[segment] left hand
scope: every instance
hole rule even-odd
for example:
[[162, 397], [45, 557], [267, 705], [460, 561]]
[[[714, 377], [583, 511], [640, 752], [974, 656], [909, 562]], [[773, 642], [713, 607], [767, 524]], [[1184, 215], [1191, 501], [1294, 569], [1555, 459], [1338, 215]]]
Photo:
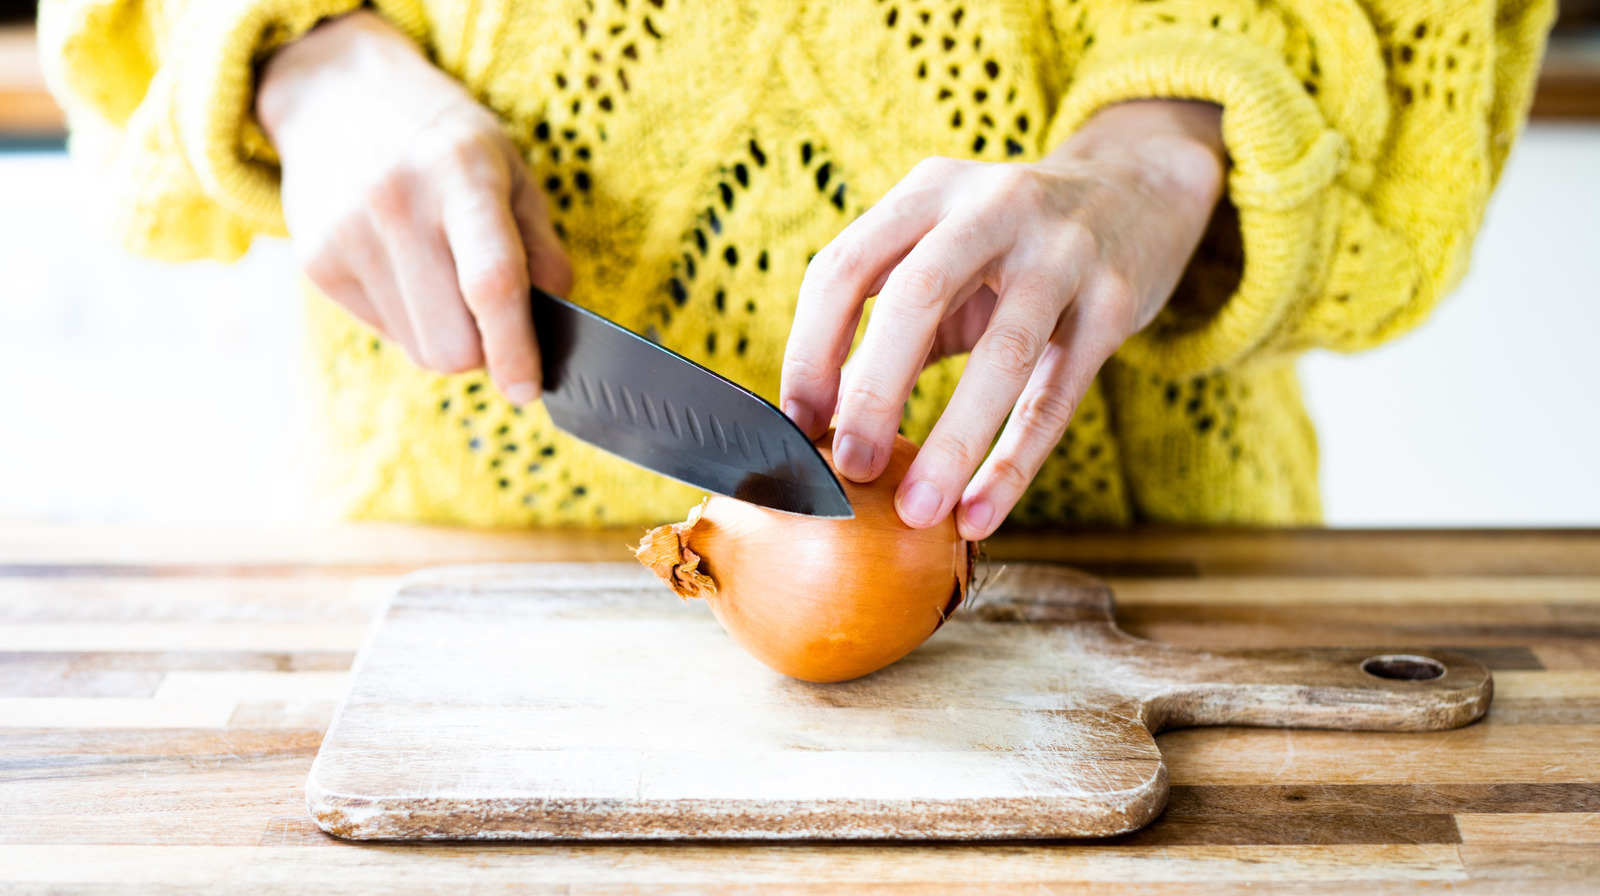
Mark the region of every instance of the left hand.
[[[1220, 107], [1190, 101], [1148, 100], [1107, 107], [1046, 158], [1036, 163], [988, 163], [940, 158], [925, 160], [817, 255], [804, 278], [782, 369], [780, 406], [804, 431], [817, 438], [837, 413], [833, 455], [842, 476], [868, 482], [883, 472], [913, 384], [924, 366], [945, 355], [972, 352], [956, 391], [897, 490], [896, 507], [905, 524], [923, 529], [956, 510], [961, 537], [977, 541], [994, 532], [1058, 442], [1100, 366], [1125, 340], [1150, 322], [1169, 298], [1202, 235], [1223, 187], [1224, 159]], [[857, 353], [844, 365], [865, 300], [876, 293], [878, 300]]]

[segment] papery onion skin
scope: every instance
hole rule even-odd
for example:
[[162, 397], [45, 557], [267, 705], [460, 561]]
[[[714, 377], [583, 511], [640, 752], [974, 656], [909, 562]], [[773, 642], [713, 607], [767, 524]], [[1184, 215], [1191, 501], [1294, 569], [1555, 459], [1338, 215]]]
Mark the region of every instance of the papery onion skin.
[[[902, 523], [894, 507], [894, 494], [918, 449], [913, 442], [898, 436], [886, 471], [872, 483], [862, 484], [840, 479], [856, 517], [850, 520], [819, 519], [780, 513], [726, 497], [711, 497], [688, 522], [651, 531], [637, 550], [638, 556], [682, 596], [706, 597], [721, 625], [743, 649], [779, 673], [810, 682], [841, 682], [874, 672], [898, 660], [927, 639], [965, 598], [971, 578], [973, 550], [957, 533], [953, 515], [928, 529], [914, 529]], [[816, 444], [831, 467], [831, 431]], [[707, 575], [713, 588], [692, 584]]]

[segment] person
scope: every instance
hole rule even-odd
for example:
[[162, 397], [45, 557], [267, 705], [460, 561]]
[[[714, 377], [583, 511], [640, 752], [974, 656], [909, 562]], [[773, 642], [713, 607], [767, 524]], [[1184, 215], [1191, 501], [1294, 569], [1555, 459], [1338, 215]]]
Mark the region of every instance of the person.
[[487, 525], [604, 525], [677, 519], [698, 495], [561, 435], [544, 415], [526, 290], [531, 283], [571, 298], [756, 390], [816, 437], [838, 420], [832, 443], [841, 475], [865, 482], [882, 472], [896, 430], [924, 444], [895, 499], [906, 524], [924, 527], [953, 513], [965, 538], [985, 538], [1001, 523], [1310, 523], [1319, 519], [1315, 436], [1299, 397], [1293, 360], [1307, 348], [1363, 349], [1415, 327], [1462, 276], [1485, 204], [1524, 116], [1554, 4], [1548, 0], [1325, 2], [1294, 0], [1042, 0], [1021, 4], [883, 0], [691, 4], [676, 0], [444, 0], [241, 0], [224, 4], [45, 0], [39, 26], [51, 85], [70, 116], [73, 150], [107, 172], [106, 209], [133, 250], [168, 259], [237, 258], [258, 235], [288, 233], [313, 293], [308, 312], [330, 436], [328, 493], [354, 516]]

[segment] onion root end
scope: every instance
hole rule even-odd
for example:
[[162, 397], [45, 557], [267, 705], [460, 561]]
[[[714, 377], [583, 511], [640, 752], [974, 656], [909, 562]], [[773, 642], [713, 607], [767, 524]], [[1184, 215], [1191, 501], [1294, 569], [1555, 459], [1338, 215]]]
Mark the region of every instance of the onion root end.
[[688, 547], [688, 537], [699, 522], [709, 499], [704, 499], [692, 509], [684, 522], [657, 527], [646, 532], [639, 545], [633, 547], [635, 556], [644, 565], [649, 568], [682, 599], [709, 598], [717, 594], [717, 585], [711, 576], [699, 569], [700, 556]]

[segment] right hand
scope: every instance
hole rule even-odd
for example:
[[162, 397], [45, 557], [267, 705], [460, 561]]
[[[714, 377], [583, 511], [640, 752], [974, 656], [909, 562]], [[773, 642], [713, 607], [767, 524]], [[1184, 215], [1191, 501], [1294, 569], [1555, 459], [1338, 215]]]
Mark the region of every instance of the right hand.
[[494, 114], [430, 62], [407, 37], [372, 12], [358, 11], [323, 24], [273, 55], [260, 74], [256, 113], [279, 155], [282, 169], [282, 205], [297, 257], [311, 283], [346, 310], [401, 347], [419, 367], [453, 374], [486, 366], [499, 391], [515, 404], [531, 403], [540, 395], [540, 361], [531, 318], [529, 283], [563, 296], [571, 289], [571, 266], [550, 223], [544, 196]]

